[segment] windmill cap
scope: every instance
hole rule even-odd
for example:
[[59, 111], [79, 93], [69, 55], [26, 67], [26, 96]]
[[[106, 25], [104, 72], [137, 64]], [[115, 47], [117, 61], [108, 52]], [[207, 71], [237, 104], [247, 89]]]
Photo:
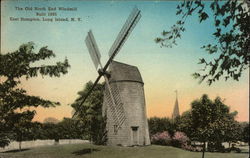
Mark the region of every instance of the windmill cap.
[[115, 61], [112, 61], [112, 62], [109, 69], [111, 75], [110, 82], [110, 83], [115, 82], [138, 82], [142, 84], [144, 84], [140, 73], [138, 68], [135, 66], [130, 65], [123, 63]]

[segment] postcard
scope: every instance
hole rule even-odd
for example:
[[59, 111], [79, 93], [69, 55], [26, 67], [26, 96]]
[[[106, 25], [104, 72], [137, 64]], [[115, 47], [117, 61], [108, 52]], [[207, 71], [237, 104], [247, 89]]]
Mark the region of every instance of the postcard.
[[[75, 155], [100, 157], [114, 154], [105, 147], [92, 144], [100, 144], [114, 147], [116, 158], [122, 150], [127, 150], [122, 157], [140, 156], [144, 153], [154, 157], [155, 151], [163, 152], [160, 145], [170, 147], [183, 148], [182, 152], [168, 147], [165, 153], [174, 152], [179, 155], [188, 150], [203, 151], [203, 142], [207, 152], [219, 149], [224, 142], [223, 152], [234, 143], [245, 154], [232, 156], [247, 156], [249, 152], [243, 138], [232, 138], [225, 133], [230, 133], [226, 126], [230, 126], [233, 130], [249, 128], [249, 44], [249, 31], [246, 20], [250, 15], [248, 2], [226, 1], [219, 3], [215, 1], [127, 1], [111, 0], [113, 1], [49, 0], [2, 0], [1, 5], [1, 86], [2, 92], [0, 101], [3, 110], [6, 106], [14, 107], [1, 112], [3, 116], [1, 122], [4, 141], [2, 151], [20, 149], [21, 142], [24, 149], [30, 149], [19, 153], [31, 156], [39, 153], [35, 150], [50, 144], [58, 147], [63, 144], [72, 145], [60, 154], [47, 155], [47, 157], [59, 157], [71, 154]], [[53, 127], [47, 124], [60, 124], [56, 129], [63, 134], [55, 134], [53, 138], [49, 136], [48, 131], [52, 131]], [[215, 130], [209, 133], [213, 128], [219, 130], [223, 140], [216, 146]], [[0, 157], [17, 156], [18, 152], [1, 153]], [[123, 146], [144, 146], [138, 149], [138, 153], [132, 148], [123, 148]], [[44, 128], [43, 135], [38, 135], [38, 126]], [[197, 134], [198, 126], [205, 138]], [[185, 140], [184, 145], [179, 142], [178, 136]], [[194, 152], [197, 157], [201, 156], [201, 152]], [[27, 130], [34, 134], [25, 133], [23, 129]], [[12, 137], [5, 133], [12, 131]], [[193, 153], [186, 153], [189, 158]], [[200, 112], [196, 120], [194, 116]], [[85, 148], [78, 145], [86, 144]], [[190, 126], [186, 126], [190, 120]], [[73, 129], [67, 133], [67, 129]], [[227, 11], [226, 7], [232, 8]], [[16, 123], [14, 118], [18, 118]], [[194, 124], [197, 129], [193, 129]]]

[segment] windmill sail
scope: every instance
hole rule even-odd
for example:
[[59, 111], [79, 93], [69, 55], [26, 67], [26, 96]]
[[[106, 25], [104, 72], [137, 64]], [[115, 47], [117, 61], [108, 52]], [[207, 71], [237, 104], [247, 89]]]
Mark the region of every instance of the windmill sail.
[[141, 17], [140, 10], [139, 10], [136, 8], [133, 9], [133, 10], [126, 21], [118, 35], [112, 46], [109, 51], [109, 56], [112, 57], [113, 57], [118, 53], [122, 46], [125, 42], [131, 32]]
[[89, 53], [94, 64], [96, 68], [97, 69], [98, 69], [98, 65], [100, 65], [100, 61], [101, 55], [98, 48], [92, 32], [91, 29], [88, 33], [87, 38], [86, 36], [85, 42], [89, 51]]

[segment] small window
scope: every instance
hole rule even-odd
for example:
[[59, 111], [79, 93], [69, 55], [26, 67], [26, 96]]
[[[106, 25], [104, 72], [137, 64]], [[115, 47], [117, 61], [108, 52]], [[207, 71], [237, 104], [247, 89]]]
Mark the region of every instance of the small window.
[[131, 127], [133, 131], [137, 131], [138, 130], [138, 126], [133, 126]]
[[114, 133], [117, 134], [118, 130], [118, 125], [114, 125]]

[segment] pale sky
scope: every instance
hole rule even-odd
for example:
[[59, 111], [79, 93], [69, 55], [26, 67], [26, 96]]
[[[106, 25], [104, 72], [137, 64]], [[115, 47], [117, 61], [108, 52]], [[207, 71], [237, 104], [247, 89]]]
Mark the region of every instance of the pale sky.
[[[42, 121], [47, 117], [54, 117], [58, 119], [65, 117], [71, 117], [72, 108], [69, 106], [77, 97], [77, 92], [81, 90], [86, 82], [90, 80], [94, 81], [98, 75], [89, 55], [84, 40], [89, 29], [92, 29], [100, 51], [102, 56], [103, 66], [108, 58], [108, 51], [132, 9], [136, 6], [141, 10], [142, 17], [117, 56], [115, 60], [136, 66], [139, 68], [145, 84], [145, 91], [147, 111], [147, 116], [170, 117], [174, 108], [175, 96], [175, 91], [177, 88], [180, 110], [181, 113], [190, 109], [190, 103], [195, 99], [200, 98], [205, 92], [213, 100], [217, 95], [224, 99], [226, 104], [230, 106], [232, 111], [238, 110], [238, 121], [248, 121], [249, 115], [249, 70], [245, 71], [239, 82], [231, 80], [226, 82], [222, 80], [209, 87], [206, 83], [198, 84], [198, 80], [193, 79], [191, 74], [200, 70], [202, 66], [197, 64], [199, 58], [212, 59], [212, 56], [206, 54], [200, 47], [208, 43], [214, 43], [214, 37], [210, 34], [214, 32], [213, 22], [209, 20], [202, 24], [199, 24], [197, 15], [189, 17], [185, 26], [187, 31], [182, 34], [182, 39], [177, 41], [178, 45], [173, 48], [162, 48], [153, 41], [163, 30], [167, 30], [178, 20], [178, 16], [175, 15], [178, 2], [158, 1], [103, 1], [63, 1], [45, 0], [35, 1], [31, 0], [21, 1], [9, 1], [3, 0], [1, 4], [1, 53], [16, 51], [21, 44], [31, 41], [35, 42], [37, 51], [43, 46], [47, 46], [55, 52], [57, 58], [40, 63], [45, 64], [54, 63], [57, 61], [62, 61], [67, 57], [71, 66], [69, 73], [59, 78], [39, 77], [27, 80], [23, 79], [22, 86], [30, 94], [61, 102], [62, 106], [46, 109], [42, 108], [38, 108], [34, 120]], [[37, 18], [36, 13], [47, 13], [50, 11], [34, 11], [35, 7], [56, 7], [57, 18], [64, 17], [82, 18], [80, 22], [50, 22], [40, 21], [36, 22], [22, 21], [10, 21], [10, 17], [19, 18], [23, 17], [30, 18]], [[77, 11], [59, 11], [57, 7], [76, 7]], [[32, 7], [33, 10], [25, 10], [26, 6], [28, 8]], [[16, 7], [25, 9], [21, 11], [16, 9]]]

